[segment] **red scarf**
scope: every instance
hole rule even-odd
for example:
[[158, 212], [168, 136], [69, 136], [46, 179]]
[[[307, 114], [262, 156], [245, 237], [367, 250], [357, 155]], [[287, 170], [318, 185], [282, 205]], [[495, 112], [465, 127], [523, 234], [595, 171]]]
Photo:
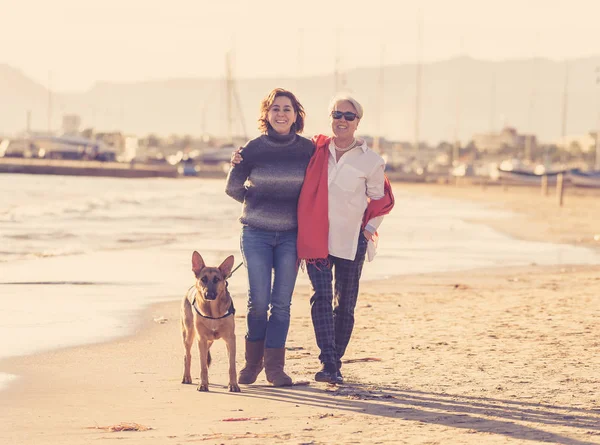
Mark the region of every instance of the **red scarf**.
[[329, 143], [331, 138], [323, 135], [315, 135], [312, 140], [315, 146], [315, 151], [308, 165], [298, 203], [298, 226], [297, 253], [300, 260], [314, 261], [318, 259], [328, 258], [328, 235], [329, 227], [328, 204], [328, 171]]
[[364, 215], [361, 229], [364, 229], [368, 222], [375, 217], [389, 214], [395, 205], [395, 200], [389, 180], [386, 175], [384, 178], [384, 195], [381, 199], [375, 200], [370, 200]]
[[[315, 146], [315, 152], [312, 157], [307, 168], [304, 181], [299, 198], [298, 207], [298, 230], [297, 247], [298, 259], [313, 262], [328, 258], [328, 242], [329, 226], [328, 203], [328, 166], [330, 137], [322, 135], [315, 135], [312, 140]], [[394, 198], [388, 178], [386, 176], [384, 188], [385, 193], [384, 197], [378, 200], [370, 200], [364, 215], [362, 227], [371, 219], [375, 217], [388, 214], [394, 206]]]

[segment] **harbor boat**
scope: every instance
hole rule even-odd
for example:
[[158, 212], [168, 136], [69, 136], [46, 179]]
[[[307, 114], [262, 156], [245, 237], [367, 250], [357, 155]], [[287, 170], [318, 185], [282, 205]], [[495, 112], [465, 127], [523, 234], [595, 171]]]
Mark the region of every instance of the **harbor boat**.
[[0, 145], [0, 157], [13, 158], [51, 159], [112, 161], [116, 161], [116, 153], [113, 149], [102, 142], [79, 136], [29, 136], [11, 140], [5, 139]]
[[534, 168], [524, 164], [517, 159], [504, 160], [500, 165], [492, 165], [490, 172], [491, 179], [507, 184], [522, 185], [541, 185], [544, 177], [547, 177], [547, 185], [556, 184], [559, 173], [566, 173], [565, 169], [549, 170], [543, 165], [538, 165]]
[[577, 169], [572, 169], [568, 175], [570, 180], [573, 185], [579, 187], [583, 187], [600, 188], [600, 170], [584, 171]]
[[556, 184], [559, 173], [566, 173], [562, 170], [552, 171], [548, 171], [542, 174], [524, 170], [506, 170], [498, 168], [492, 173], [492, 179], [494, 179], [504, 183], [518, 185], [541, 185], [543, 177], [546, 176], [548, 185]]

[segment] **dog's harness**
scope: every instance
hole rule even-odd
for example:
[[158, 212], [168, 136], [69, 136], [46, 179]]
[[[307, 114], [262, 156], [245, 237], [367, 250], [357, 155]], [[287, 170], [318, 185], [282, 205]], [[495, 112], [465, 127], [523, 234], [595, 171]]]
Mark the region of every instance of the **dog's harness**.
[[[196, 293], [194, 293], [194, 297], [192, 302], [191, 303], [192, 306], [195, 310], [198, 315], [206, 319], [216, 320], [225, 318], [231, 315], [235, 315], [235, 310], [234, 305], [232, 300], [227, 312], [223, 316], [219, 317], [210, 317], [203, 314], [202, 314], [197, 305], [196, 297]], [[195, 288], [195, 286], [191, 286], [188, 292], [193, 288]]]
[[[215, 320], [222, 319], [235, 314], [235, 309], [232, 299], [231, 304], [226, 314], [220, 317], [210, 317], [205, 315], [201, 313], [196, 303], [196, 295], [194, 292], [194, 298], [191, 304], [194, 309], [198, 315], [206, 319], [210, 319]], [[240, 268], [243, 264], [243, 261], [235, 268], [230, 272], [227, 278], [230, 278], [236, 270]], [[188, 291], [196, 286], [191, 286]], [[226, 280], [226, 292], [228, 284]]]

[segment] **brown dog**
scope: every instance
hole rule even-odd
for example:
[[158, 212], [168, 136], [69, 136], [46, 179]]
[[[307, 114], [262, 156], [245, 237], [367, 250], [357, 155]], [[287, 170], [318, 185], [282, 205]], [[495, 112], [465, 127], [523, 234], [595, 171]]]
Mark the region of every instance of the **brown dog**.
[[232, 269], [234, 261], [234, 256], [227, 257], [219, 267], [207, 267], [199, 253], [194, 251], [192, 257], [192, 269], [196, 278], [195, 285], [190, 288], [182, 302], [181, 311], [181, 327], [185, 351], [184, 362], [183, 384], [192, 384], [190, 371], [191, 365], [191, 350], [194, 339], [197, 335], [200, 359], [200, 381], [197, 391], [208, 391], [208, 367], [212, 361], [209, 350], [214, 340], [223, 338], [226, 343], [229, 359], [229, 392], [241, 392], [237, 382], [236, 363], [236, 345], [233, 302], [227, 288], [226, 280]]

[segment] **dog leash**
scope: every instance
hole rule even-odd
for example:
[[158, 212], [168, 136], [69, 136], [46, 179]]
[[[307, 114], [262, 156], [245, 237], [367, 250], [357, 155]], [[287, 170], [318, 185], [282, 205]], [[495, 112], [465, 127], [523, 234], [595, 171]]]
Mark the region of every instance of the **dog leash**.
[[234, 272], [238, 270], [243, 264], [243, 262], [240, 263], [240, 264], [231, 271], [227, 277], [228, 280], [231, 276], [232, 276]]

